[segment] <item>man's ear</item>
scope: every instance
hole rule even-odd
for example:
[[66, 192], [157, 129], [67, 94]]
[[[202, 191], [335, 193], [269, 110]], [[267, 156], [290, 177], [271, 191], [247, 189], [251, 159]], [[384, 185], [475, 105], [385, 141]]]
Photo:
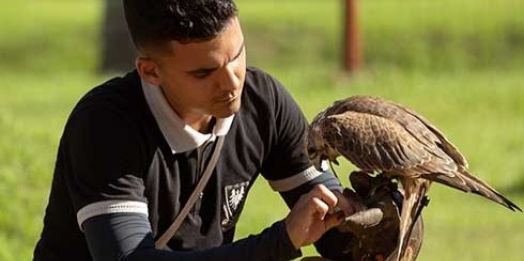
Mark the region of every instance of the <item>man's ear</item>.
[[151, 58], [147, 57], [138, 57], [136, 63], [136, 67], [138, 72], [142, 79], [143, 79], [151, 84], [158, 86], [160, 85], [160, 81], [158, 73], [158, 67], [157, 65]]

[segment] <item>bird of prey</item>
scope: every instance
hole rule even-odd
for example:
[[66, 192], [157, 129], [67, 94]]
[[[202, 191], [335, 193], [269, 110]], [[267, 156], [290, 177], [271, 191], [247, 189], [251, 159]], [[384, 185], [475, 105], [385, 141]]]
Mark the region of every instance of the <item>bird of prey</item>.
[[424, 197], [433, 181], [466, 192], [475, 193], [502, 205], [514, 211], [522, 211], [518, 206], [489, 185], [472, 174], [468, 170], [468, 164], [465, 158], [454, 145], [432, 124], [425, 118], [413, 111], [399, 104], [376, 97], [366, 96], [354, 96], [346, 99], [337, 101], [315, 117], [308, 128], [307, 143], [307, 150], [310, 158], [318, 169], [325, 159], [338, 165], [337, 156], [343, 156], [359, 169], [370, 174], [381, 173], [391, 179], [396, 179], [401, 184], [405, 194], [403, 199], [399, 232], [397, 260], [402, 260], [407, 241], [414, 221], [423, 203]]

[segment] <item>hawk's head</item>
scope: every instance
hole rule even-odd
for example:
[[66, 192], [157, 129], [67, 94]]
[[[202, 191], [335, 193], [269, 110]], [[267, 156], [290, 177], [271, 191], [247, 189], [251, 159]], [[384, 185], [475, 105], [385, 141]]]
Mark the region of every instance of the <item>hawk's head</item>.
[[311, 161], [317, 170], [322, 171], [326, 171], [322, 166], [323, 161], [328, 160], [338, 165], [336, 158], [340, 155], [337, 151], [327, 144], [322, 130], [321, 125], [317, 124], [319, 121], [314, 121], [308, 128], [306, 144], [306, 150], [309, 157]]

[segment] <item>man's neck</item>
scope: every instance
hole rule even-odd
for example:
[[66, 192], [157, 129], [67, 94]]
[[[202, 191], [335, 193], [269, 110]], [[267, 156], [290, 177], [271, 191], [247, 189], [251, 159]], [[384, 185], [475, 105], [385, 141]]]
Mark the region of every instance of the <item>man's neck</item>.
[[190, 127], [199, 132], [205, 134], [211, 133], [216, 123], [216, 118], [211, 116], [205, 116], [197, 120], [187, 121], [186, 122]]

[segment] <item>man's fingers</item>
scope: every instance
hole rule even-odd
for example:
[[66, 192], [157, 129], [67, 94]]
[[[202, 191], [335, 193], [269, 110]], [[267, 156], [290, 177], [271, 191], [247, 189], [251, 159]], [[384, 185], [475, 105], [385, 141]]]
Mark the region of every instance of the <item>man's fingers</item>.
[[361, 200], [358, 195], [354, 192], [348, 189], [345, 189], [343, 193], [337, 192], [339, 191], [334, 192], [335, 194], [338, 198], [338, 207], [344, 212], [346, 216], [349, 216], [355, 213], [363, 210], [367, 208], [365, 206], [361, 201]]
[[334, 227], [336, 227], [343, 223], [345, 217], [343, 212], [337, 212], [339, 213], [329, 214], [325, 217], [325, 218], [324, 222], [326, 231]]
[[336, 195], [331, 191], [324, 186], [325, 185], [319, 184], [321, 185], [318, 185], [310, 192], [312, 196], [318, 198], [324, 202], [328, 207], [328, 213], [333, 213], [334, 211], [335, 205], [336, 207], [338, 203], [338, 199]]
[[341, 212], [334, 214], [334, 209], [338, 202], [337, 196], [323, 185], [318, 185], [306, 194], [302, 195], [292, 208], [290, 213], [285, 219], [286, 229], [290, 239], [293, 244], [297, 249], [303, 246], [313, 243], [324, 234], [326, 230], [339, 225], [343, 220], [344, 214]]
[[329, 210], [329, 206], [322, 200], [320, 198], [314, 197], [312, 199], [313, 203], [314, 210], [315, 208], [316, 216], [320, 219], [318, 220], [323, 220], [326, 214], [328, 214]]

